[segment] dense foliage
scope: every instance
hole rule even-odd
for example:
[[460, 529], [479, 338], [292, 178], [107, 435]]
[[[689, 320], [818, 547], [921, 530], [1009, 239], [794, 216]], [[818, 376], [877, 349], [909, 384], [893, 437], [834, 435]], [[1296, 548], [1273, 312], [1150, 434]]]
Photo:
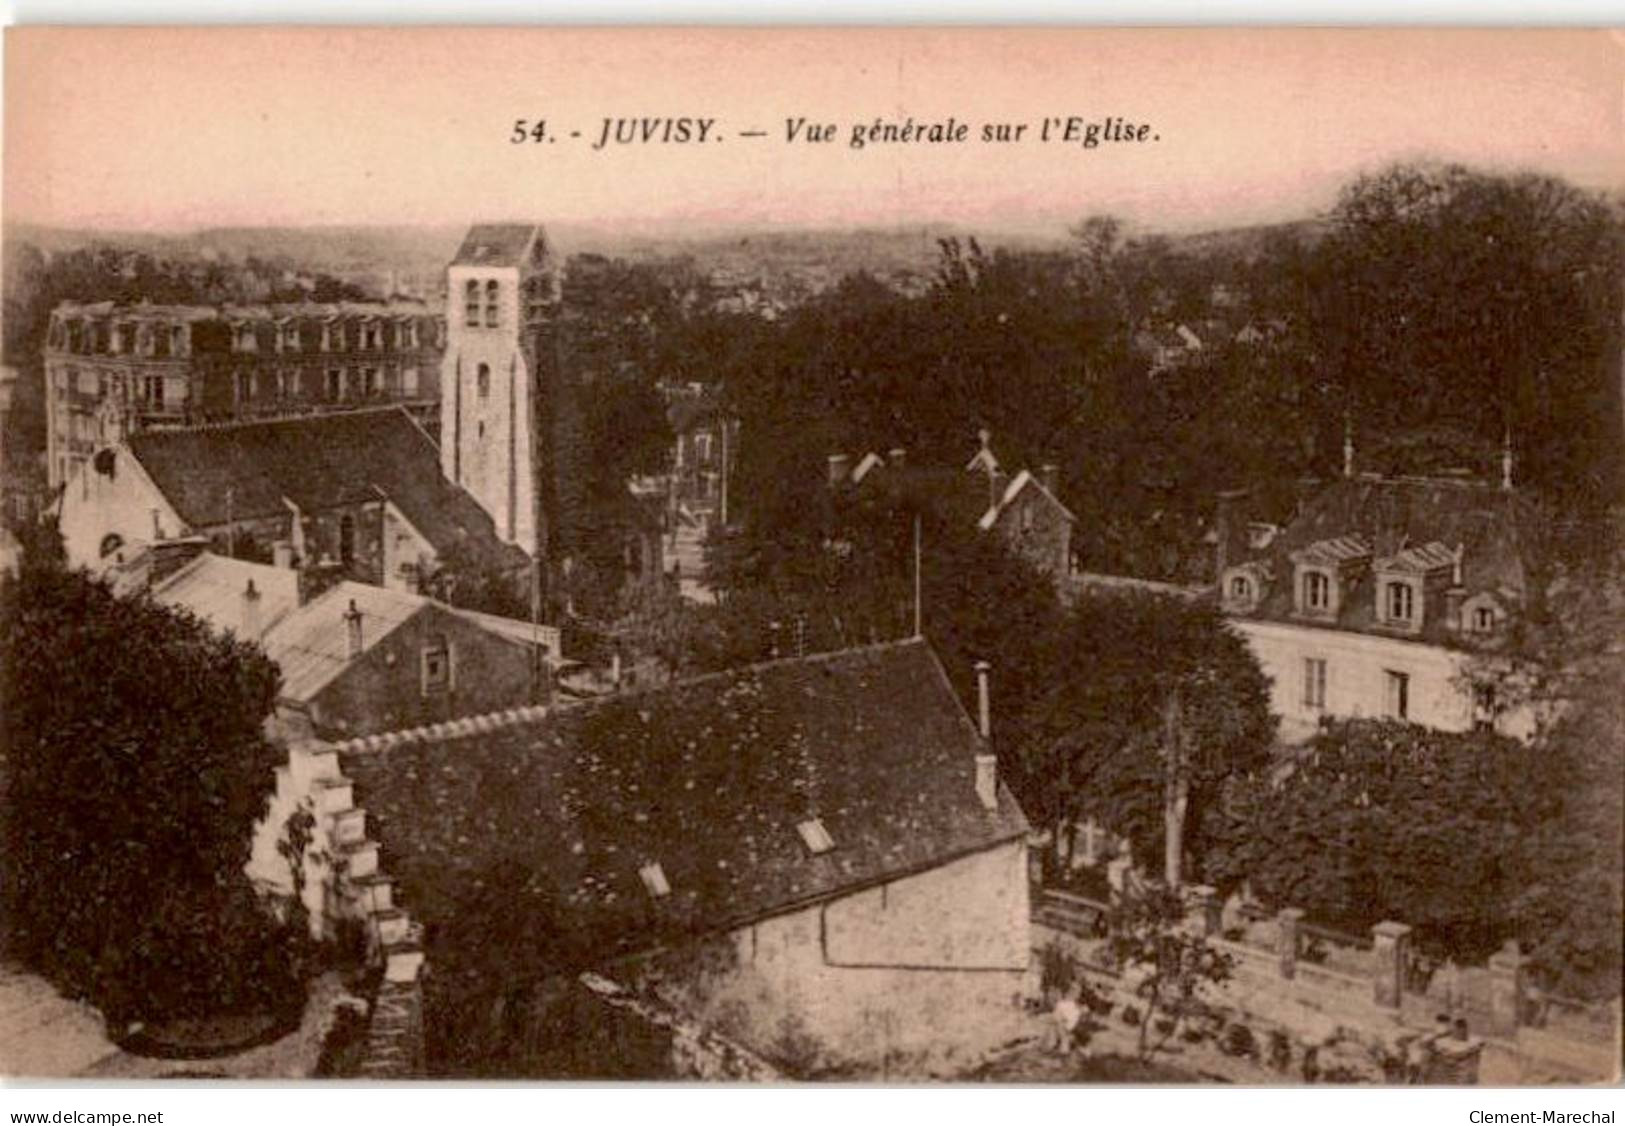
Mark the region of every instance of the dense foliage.
[[1057, 848], [1079, 821], [1090, 817], [1130, 840], [1137, 863], [1155, 870], [1164, 851], [1170, 752], [1184, 802], [1180, 823], [1187, 878], [1203, 876], [1209, 841], [1205, 813], [1216, 802], [1226, 779], [1262, 775], [1271, 760], [1276, 718], [1270, 713], [1268, 684], [1245, 643], [1209, 604], [1152, 594], [1101, 592], [1081, 595], [1057, 635], [1055, 669], [1070, 673], [1049, 677], [1032, 716], [1023, 761], [1029, 817], [1055, 829]]
[[110, 1021], [248, 1008], [288, 999], [275, 993], [289, 988], [288, 944], [258, 905], [244, 874], [252, 832], [272, 787], [275, 752], [259, 731], [278, 690], [278, 670], [259, 651], [143, 599], [116, 599], [108, 588], [78, 573], [28, 562], [17, 575], [0, 578], [0, 747], [4, 747], [4, 937], [6, 953], [101, 1008]]
[[1349, 720], [1330, 725], [1311, 743], [1296, 768], [1285, 778], [1254, 777], [1234, 780], [1213, 815], [1215, 846], [1209, 879], [1226, 889], [1246, 880], [1266, 905], [1303, 907], [1316, 921], [1360, 933], [1386, 918], [1410, 924], [1419, 949], [1432, 956], [1474, 965], [1511, 937], [1537, 953], [1537, 965], [1547, 983], [1583, 991], [1617, 989], [1621, 932], [1618, 895], [1619, 715], [1614, 693], [1611, 738], [1589, 742], [1560, 741], [1531, 746], [1487, 732], [1449, 734], [1394, 721]]

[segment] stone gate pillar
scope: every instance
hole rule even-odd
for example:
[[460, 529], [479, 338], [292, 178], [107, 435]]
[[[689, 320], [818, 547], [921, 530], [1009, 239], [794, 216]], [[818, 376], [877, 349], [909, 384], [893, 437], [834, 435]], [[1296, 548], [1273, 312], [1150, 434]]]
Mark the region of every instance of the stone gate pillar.
[[1406, 968], [1409, 958], [1409, 936], [1411, 929], [1407, 924], [1391, 921], [1384, 921], [1373, 926], [1373, 999], [1378, 1006], [1396, 1009], [1401, 1008]]
[[1514, 1037], [1522, 1019], [1524, 991], [1524, 971], [1527, 959], [1522, 953], [1516, 940], [1510, 940], [1488, 960], [1491, 988], [1490, 1034], [1499, 1037]]
[[1291, 979], [1295, 977], [1301, 921], [1304, 914], [1302, 909], [1288, 907], [1280, 910], [1277, 916], [1277, 951], [1279, 959], [1279, 973], [1282, 978]]

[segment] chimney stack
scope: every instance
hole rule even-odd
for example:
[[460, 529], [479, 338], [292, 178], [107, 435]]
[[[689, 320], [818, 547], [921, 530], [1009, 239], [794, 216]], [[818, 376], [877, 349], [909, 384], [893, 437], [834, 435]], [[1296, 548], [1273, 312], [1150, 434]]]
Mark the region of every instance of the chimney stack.
[[1513, 487], [1513, 453], [1509, 427], [1504, 433], [1503, 445], [1501, 459], [1501, 489], [1510, 491]]
[[902, 447], [894, 447], [889, 451], [887, 460], [890, 465], [897, 468], [903, 468], [906, 462], [906, 450]]
[[1053, 496], [1058, 498], [1059, 468], [1056, 463], [1046, 463], [1040, 467], [1039, 480], [1042, 486]]
[[351, 659], [359, 656], [363, 649], [362, 622], [362, 615], [352, 598], [349, 603], [349, 607], [344, 617], [347, 626], [348, 642], [348, 654]]
[[989, 679], [990, 663], [985, 660], [978, 660], [974, 666], [977, 679], [979, 731], [984, 741], [991, 741], [991, 725]]
[[828, 486], [833, 489], [838, 487], [850, 477], [850, 456], [843, 453], [829, 454], [828, 461]]
[[1344, 419], [1343, 465], [1343, 477], [1348, 480], [1354, 476], [1354, 460], [1355, 452], [1351, 419], [1349, 415], [1345, 410]]
[[255, 587], [253, 579], [249, 578], [242, 594], [241, 635], [245, 641], [258, 639], [260, 635], [260, 593]]
[[975, 758], [975, 789], [982, 806], [989, 811], [996, 811], [998, 805], [997, 798], [997, 757], [991, 753], [978, 753]]
[[284, 569], [291, 569], [293, 565], [294, 554], [291, 542], [287, 540], [277, 540], [272, 544], [273, 566]]

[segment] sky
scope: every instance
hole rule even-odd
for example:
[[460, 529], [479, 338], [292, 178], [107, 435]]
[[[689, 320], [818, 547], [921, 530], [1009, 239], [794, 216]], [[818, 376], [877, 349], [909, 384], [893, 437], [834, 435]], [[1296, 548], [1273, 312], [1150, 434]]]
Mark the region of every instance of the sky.
[[[1318, 30], [699, 30], [10, 28], [6, 33], [3, 208], [6, 221], [127, 230], [270, 225], [453, 223], [524, 218], [654, 232], [757, 226], [818, 227], [936, 222], [1058, 233], [1085, 215], [1110, 212], [1146, 228], [1185, 230], [1294, 218], [1325, 210], [1351, 177], [1403, 158], [1460, 161], [1496, 170], [1537, 169], [1601, 190], [1625, 185], [1625, 37], [1604, 31]], [[712, 118], [705, 143], [593, 146], [605, 118]], [[850, 146], [853, 124], [964, 122], [967, 141]], [[1149, 126], [1145, 140], [1085, 146], [1036, 138], [1043, 119]], [[786, 142], [787, 119], [837, 126], [834, 143]], [[983, 124], [1026, 122], [1021, 142], [981, 142]], [[552, 140], [514, 142], [516, 121], [546, 120]]]

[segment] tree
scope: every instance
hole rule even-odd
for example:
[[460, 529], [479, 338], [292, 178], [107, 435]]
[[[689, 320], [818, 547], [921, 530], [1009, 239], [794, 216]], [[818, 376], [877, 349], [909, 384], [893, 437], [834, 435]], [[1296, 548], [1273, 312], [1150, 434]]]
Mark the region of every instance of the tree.
[[277, 753], [260, 732], [275, 701], [278, 669], [256, 648], [144, 599], [116, 599], [105, 585], [28, 557], [17, 576], [0, 579], [0, 747], [4, 747], [4, 934], [7, 951], [69, 992], [97, 1004], [111, 1020], [255, 1006], [275, 999], [267, 993], [292, 987], [283, 938], [258, 906], [244, 873], [254, 829], [273, 787]]
[[522, 620], [530, 618], [530, 601], [524, 572], [487, 559], [461, 542], [456, 542], [441, 553], [421, 581], [421, 589], [424, 594], [457, 607]]
[[[1145, 1061], [1174, 1035], [1181, 1022], [1206, 1010], [1203, 994], [1208, 987], [1221, 985], [1230, 978], [1234, 958], [1210, 944], [1205, 930], [1189, 927], [1180, 894], [1161, 883], [1131, 877], [1115, 900], [1108, 918], [1109, 935], [1107, 946], [1116, 964], [1138, 981], [1136, 992], [1147, 1002], [1138, 1037], [1138, 1056]], [[1153, 1043], [1149, 1036], [1161, 1013], [1161, 1038]]]
[[1526, 887], [1529, 840], [1558, 815], [1575, 782], [1573, 764], [1492, 732], [1444, 733], [1399, 721], [1343, 720], [1321, 730], [1287, 776], [1237, 778], [1214, 811], [1214, 854], [1208, 881], [1226, 890], [1246, 881], [1267, 906], [1304, 908], [1316, 921], [1359, 933], [1388, 918], [1411, 925], [1419, 948], [1432, 956], [1466, 962], [1480, 961], [1509, 937], [1521, 937], [1512, 907]]
[[1310, 312], [1315, 333], [1358, 417], [1383, 429], [1449, 424], [1497, 446], [1508, 432], [1518, 453], [1520, 479], [1539, 485], [1567, 508], [1592, 512], [1617, 498], [1621, 483], [1619, 371], [1622, 276], [1622, 224], [1607, 199], [1536, 174], [1492, 175], [1457, 166], [1401, 164], [1358, 178], [1342, 192], [1319, 252]]
[[[1057, 862], [1061, 845], [1081, 819], [1092, 818], [1127, 837], [1140, 860], [1165, 851], [1170, 834], [1181, 841], [1173, 855], [1201, 875], [1209, 842], [1205, 811], [1216, 801], [1227, 778], [1262, 772], [1270, 763], [1276, 721], [1269, 711], [1267, 683], [1246, 645], [1211, 606], [1174, 597], [1134, 592], [1086, 592], [1079, 597], [1056, 644], [1055, 669], [1070, 673], [1049, 677], [1034, 710], [1022, 757], [1029, 813], [1054, 829]], [[1168, 816], [1172, 793], [1176, 812]]]

